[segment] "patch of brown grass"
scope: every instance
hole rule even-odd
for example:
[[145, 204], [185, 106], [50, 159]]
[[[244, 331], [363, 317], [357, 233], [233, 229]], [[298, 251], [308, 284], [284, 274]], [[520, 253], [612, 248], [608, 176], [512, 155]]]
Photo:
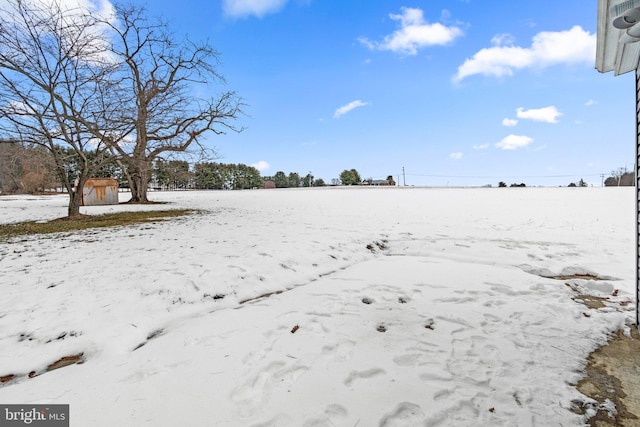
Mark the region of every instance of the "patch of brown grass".
[[81, 215], [61, 218], [46, 222], [41, 222], [33, 221], [10, 224], [0, 224], [0, 238], [6, 239], [20, 236], [41, 234], [62, 233], [94, 228], [98, 228], [133, 225], [143, 223], [152, 223], [176, 217], [184, 216], [195, 212], [194, 210], [180, 209], [173, 210], [151, 211], [124, 212], [99, 215]]
[[[633, 427], [640, 426], [640, 377], [637, 373], [640, 369], [640, 362], [637, 356], [640, 351], [640, 336], [635, 326], [630, 327], [631, 336], [627, 336], [621, 331], [617, 331], [611, 338], [607, 344], [597, 349], [589, 356], [584, 378], [580, 380], [576, 386], [579, 391], [595, 400], [599, 404], [589, 405], [596, 413], [586, 421], [590, 427], [606, 427], [610, 426]], [[610, 413], [601, 406], [608, 401], [615, 403], [616, 413]], [[583, 404], [576, 404], [573, 409], [574, 413], [585, 414], [587, 407]]]

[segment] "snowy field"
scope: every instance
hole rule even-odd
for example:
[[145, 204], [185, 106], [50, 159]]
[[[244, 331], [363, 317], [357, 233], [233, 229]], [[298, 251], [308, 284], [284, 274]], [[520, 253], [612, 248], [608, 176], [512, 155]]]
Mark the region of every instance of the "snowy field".
[[[93, 214], [131, 209], [196, 208], [201, 213], [153, 224], [0, 241], [0, 376], [15, 375], [13, 380], [0, 385], [0, 403], [70, 403], [72, 426], [584, 426], [584, 417], [571, 412], [572, 402], [589, 400], [574, 389], [588, 354], [607, 340], [608, 334], [634, 320], [634, 188], [509, 188], [457, 189], [394, 188], [328, 188], [318, 189], [151, 193], [150, 198], [171, 205], [87, 207], [82, 212]], [[65, 216], [66, 196], [0, 196], [0, 223]], [[46, 367], [62, 358], [81, 354], [81, 363], [46, 372]], [[602, 308], [590, 309], [580, 301], [586, 294], [607, 298]]]

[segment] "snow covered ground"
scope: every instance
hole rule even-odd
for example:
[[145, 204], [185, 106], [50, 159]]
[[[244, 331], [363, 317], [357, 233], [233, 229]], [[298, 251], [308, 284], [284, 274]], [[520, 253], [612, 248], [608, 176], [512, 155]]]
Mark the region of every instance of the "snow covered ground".
[[[15, 375], [14, 379], [0, 385], [0, 403], [70, 403], [72, 426], [561, 426], [583, 425], [585, 418], [570, 411], [573, 401], [589, 400], [574, 389], [588, 354], [634, 317], [634, 188], [532, 188], [434, 189], [420, 188], [323, 188], [317, 189], [151, 193], [151, 198], [171, 205], [87, 207], [82, 211], [91, 214], [132, 209], [197, 208], [201, 213], [153, 224], [0, 241], [0, 376]], [[47, 220], [66, 214], [66, 196], [0, 197], [0, 222]], [[46, 367], [61, 358], [82, 354], [80, 363], [47, 372]], [[580, 302], [580, 294], [608, 298], [601, 309], [590, 309]]]

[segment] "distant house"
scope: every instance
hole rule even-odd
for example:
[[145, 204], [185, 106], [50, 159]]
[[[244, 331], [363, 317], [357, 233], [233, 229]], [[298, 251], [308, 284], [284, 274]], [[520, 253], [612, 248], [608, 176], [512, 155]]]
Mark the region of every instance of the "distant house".
[[388, 181], [384, 180], [366, 180], [362, 182], [362, 185], [381, 186], [388, 186], [390, 185]]
[[269, 180], [264, 182], [264, 188], [267, 189], [274, 189], [276, 188], [276, 184], [271, 180]]
[[362, 182], [361, 185], [382, 186], [395, 186], [396, 182], [394, 181], [392, 176], [387, 176], [389, 177], [385, 180], [377, 180], [369, 179]]

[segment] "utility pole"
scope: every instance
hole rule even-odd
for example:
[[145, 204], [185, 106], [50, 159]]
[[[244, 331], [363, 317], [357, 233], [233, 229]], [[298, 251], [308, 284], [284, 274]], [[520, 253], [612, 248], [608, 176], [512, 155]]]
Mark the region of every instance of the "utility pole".
[[601, 181], [602, 179], [601, 187], [604, 187], [604, 178], [605, 174], [601, 174]]
[[403, 186], [406, 186], [406, 182], [405, 167], [402, 168], [403, 172]]

